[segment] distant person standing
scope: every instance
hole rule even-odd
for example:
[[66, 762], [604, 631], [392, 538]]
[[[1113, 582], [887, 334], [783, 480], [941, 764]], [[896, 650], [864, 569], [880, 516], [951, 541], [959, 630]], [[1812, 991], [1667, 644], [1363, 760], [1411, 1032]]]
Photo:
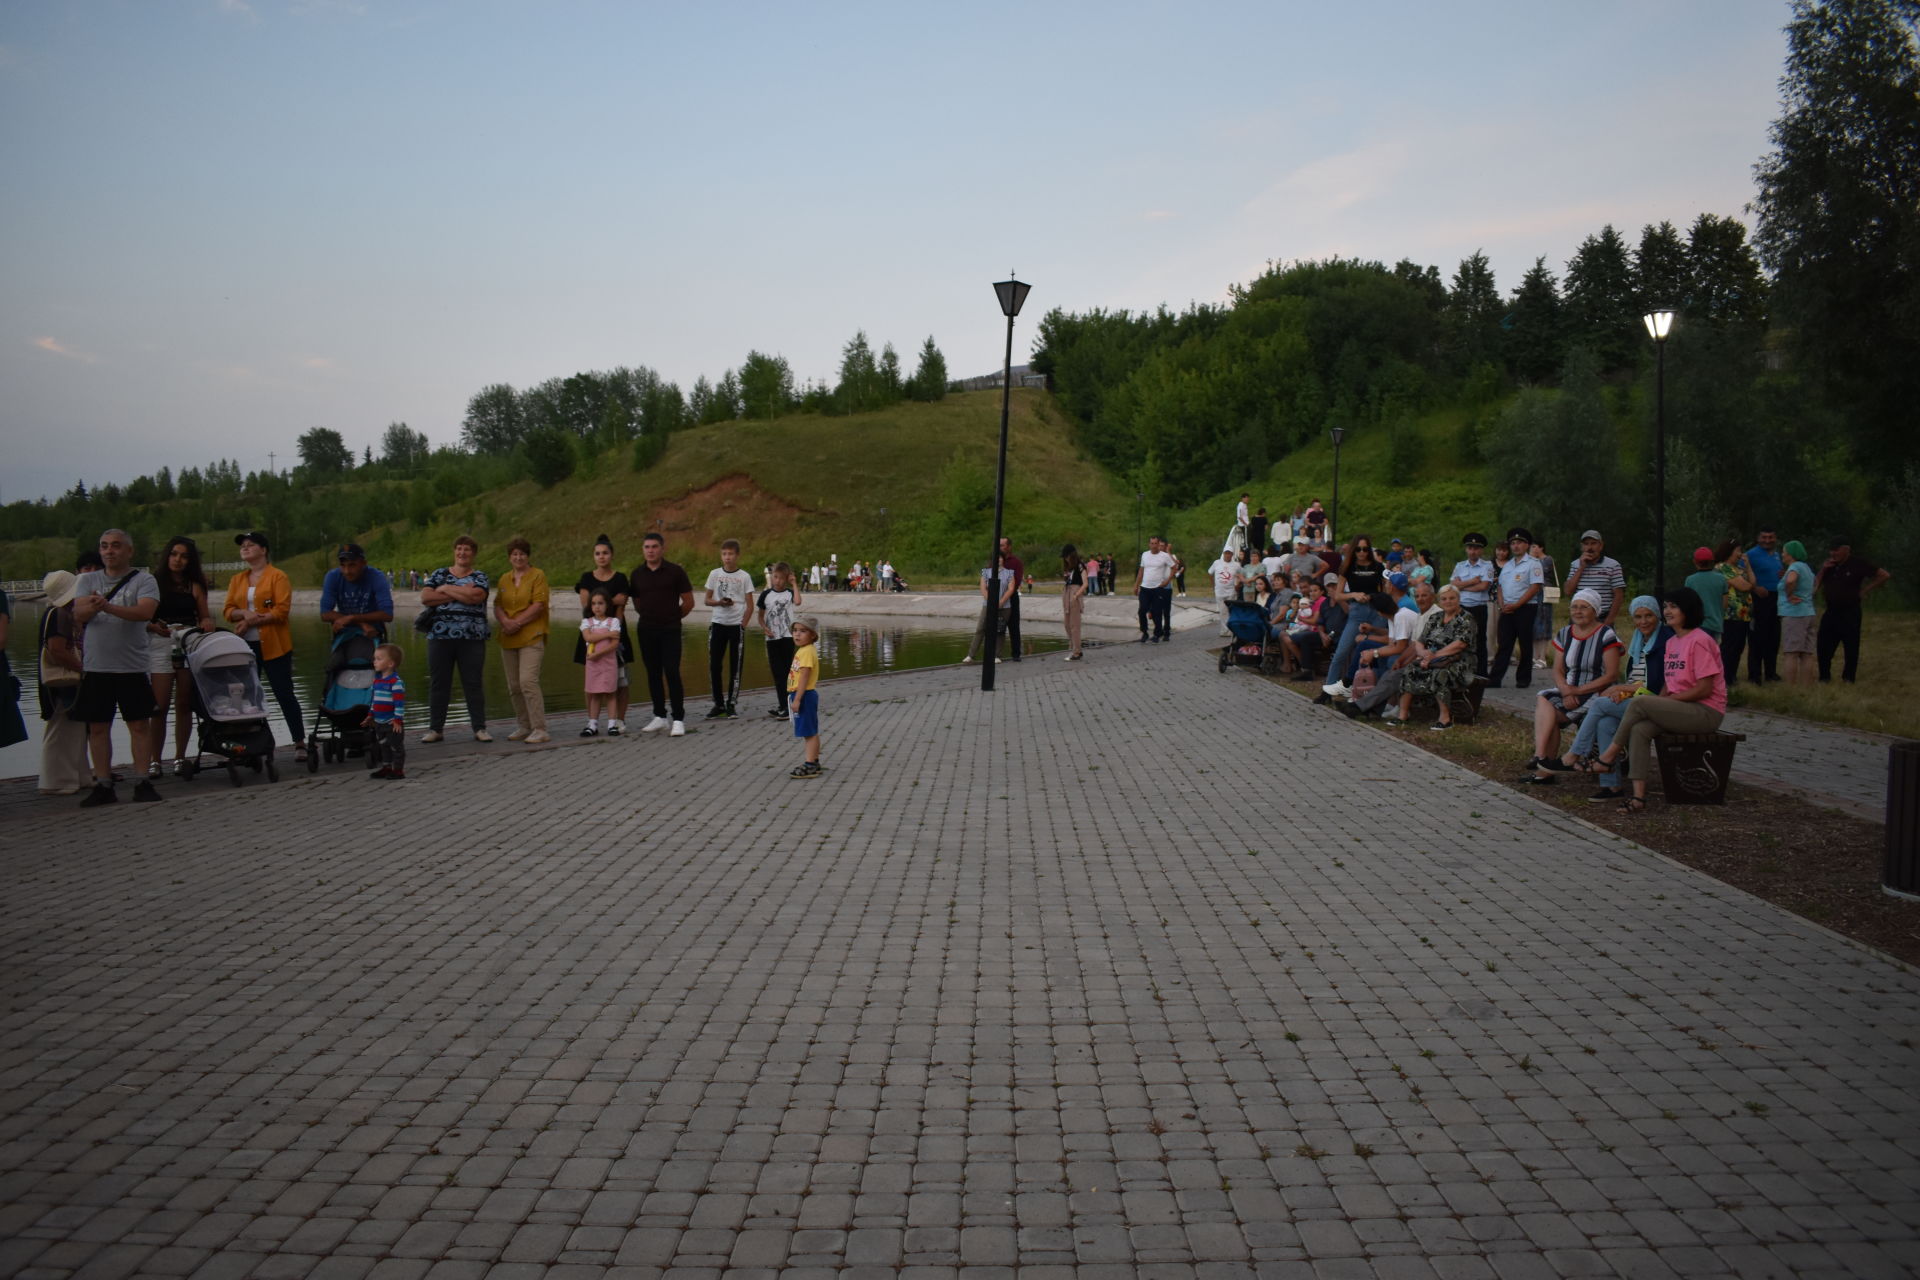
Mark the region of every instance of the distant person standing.
[[65, 569], [48, 573], [41, 584], [46, 598], [38, 635], [40, 715], [43, 723], [39, 791], [42, 796], [72, 796], [91, 780], [88, 771], [88, 726], [71, 716], [83, 672], [78, 643], [79, 631], [72, 608], [79, 579]]
[[267, 534], [256, 529], [234, 538], [245, 567], [230, 580], [223, 608], [223, 617], [252, 649], [295, 743], [295, 761], [304, 761], [307, 756], [303, 713], [293, 684], [293, 650], [290, 620], [293, 591], [287, 575], [272, 564]]
[[1747, 570], [1754, 583], [1747, 663], [1748, 680], [1757, 685], [1765, 681], [1779, 681], [1778, 660], [1782, 639], [1778, 596], [1783, 565], [1777, 531], [1770, 527], [1761, 527], [1754, 545], [1746, 551]]
[[1545, 576], [1540, 560], [1529, 554], [1533, 539], [1525, 529], [1515, 529], [1509, 539], [1509, 558], [1499, 571], [1498, 584], [1500, 600], [1497, 630], [1498, 650], [1489, 673], [1489, 687], [1500, 688], [1517, 647], [1518, 659], [1515, 688], [1530, 687], [1533, 668], [1533, 645], [1540, 596], [1544, 594]]
[[762, 591], [756, 602], [762, 626], [776, 705], [768, 714], [778, 720], [788, 719], [790, 712], [784, 695], [797, 646], [793, 636], [793, 625], [803, 601], [802, 595], [793, 584], [792, 568], [783, 561], [775, 564], [770, 571], [768, 587]]
[[[576, 591], [583, 618], [591, 615], [591, 595], [597, 592], [608, 594], [611, 614], [618, 622], [619, 640], [616, 656], [615, 689], [607, 730], [608, 736], [619, 737], [624, 731], [630, 693], [630, 669], [635, 656], [625, 620], [625, 613], [631, 588], [625, 574], [612, 568], [615, 550], [609, 536], [603, 533], [599, 536], [593, 549], [594, 567], [580, 576], [576, 583]], [[590, 662], [584, 639], [577, 637], [573, 661], [583, 666]]]
[[636, 616], [635, 642], [646, 670], [654, 714], [641, 732], [670, 731], [670, 737], [685, 736], [685, 702], [681, 671], [683, 648], [683, 620], [695, 607], [692, 585], [683, 567], [664, 558], [664, 535], [652, 530], [643, 538], [643, 561], [627, 575]]
[[1138, 602], [1137, 617], [1140, 633], [1139, 642], [1164, 642], [1168, 637], [1175, 558], [1166, 550], [1164, 540], [1157, 535], [1148, 539], [1148, 549], [1140, 555], [1132, 588]]
[[830, 553], [827, 569], [827, 590], [838, 590], [840, 585], [840, 576], [837, 553]]
[[514, 537], [508, 544], [509, 569], [495, 587], [493, 617], [499, 629], [499, 645], [506, 684], [517, 722], [508, 739], [538, 745], [549, 741], [541, 680], [546, 646], [551, 627], [549, 613], [550, 587], [543, 571], [531, 565], [531, 544], [523, 537]]
[[1807, 561], [1805, 548], [1798, 540], [1790, 540], [1780, 547], [1781, 570], [1777, 590], [1777, 603], [1780, 634], [1780, 651], [1786, 662], [1785, 682], [1797, 685], [1815, 683], [1815, 572]]
[[1237, 539], [1238, 547], [1233, 549], [1246, 549], [1251, 545], [1250, 532], [1250, 494], [1243, 492], [1236, 505], [1234, 533], [1229, 540], [1230, 548]]
[[146, 625], [158, 609], [160, 592], [153, 576], [132, 566], [133, 541], [125, 531], [111, 528], [101, 535], [98, 548], [104, 568], [80, 575], [73, 604], [75, 621], [82, 630], [83, 673], [71, 717], [87, 725], [94, 784], [80, 806], [93, 807], [117, 802], [111, 767], [111, 725], [116, 712], [127, 722], [137, 780], [132, 797], [136, 802], [156, 802], [162, 799], [148, 775], [154, 744], [148, 723], [157, 709], [148, 675], [150, 661]]
[[[1021, 614], [1019, 593], [1016, 589], [1011, 598], [1006, 619], [1006, 628], [1010, 652], [1009, 661], [1016, 663], [1022, 661], [1021, 626]], [[1016, 586], [1027, 579], [1026, 567], [1022, 559], [1013, 552], [1010, 538], [1003, 536], [998, 543], [1001, 563], [1009, 571]]]
[[1070, 543], [1062, 548], [1062, 616], [1070, 650], [1065, 661], [1082, 660], [1081, 636], [1083, 600], [1086, 590], [1087, 574], [1076, 547]]
[[1823, 683], [1830, 682], [1832, 661], [1838, 649], [1846, 650], [1841, 680], [1853, 684], [1857, 675], [1862, 626], [1862, 607], [1865, 597], [1889, 580], [1891, 572], [1854, 555], [1848, 538], [1834, 540], [1827, 560], [1816, 577], [1816, 591], [1825, 595], [1827, 607], [1819, 622], [1817, 649], [1818, 680]]
[[1270, 523], [1265, 507], [1261, 506], [1253, 513], [1248, 525], [1248, 545], [1246, 549], [1253, 560], [1263, 560], [1269, 547], [1269, 531]]
[[707, 714], [709, 720], [734, 718], [737, 714], [737, 699], [743, 664], [745, 629], [752, 621], [755, 597], [751, 575], [739, 569], [740, 543], [729, 538], [720, 545], [721, 566], [710, 571], [704, 585], [705, 604], [712, 610], [708, 635], [708, 656], [713, 705]]
[[457, 668], [475, 742], [492, 742], [487, 725], [484, 680], [485, 650], [490, 634], [486, 603], [491, 585], [487, 574], [476, 567], [477, 541], [464, 533], [454, 540], [451, 565], [432, 570], [421, 593], [422, 604], [434, 608], [434, 615], [426, 637], [429, 678], [429, 727], [420, 740], [424, 745], [442, 741], [450, 705], [454, 675]]
[[1587, 529], [1581, 536], [1581, 553], [1570, 566], [1565, 583], [1565, 591], [1570, 595], [1583, 589], [1595, 591], [1602, 600], [1599, 622], [1603, 627], [1614, 628], [1626, 597], [1626, 581], [1623, 569], [1618, 561], [1606, 555], [1604, 539], [1597, 529]]

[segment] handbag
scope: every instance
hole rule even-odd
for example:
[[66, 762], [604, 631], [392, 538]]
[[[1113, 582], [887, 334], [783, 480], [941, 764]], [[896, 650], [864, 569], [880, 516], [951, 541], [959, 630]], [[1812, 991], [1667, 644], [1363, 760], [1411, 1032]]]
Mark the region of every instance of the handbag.
[[412, 624], [415, 631], [424, 635], [430, 633], [437, 620], [439, 606], [429, 606], [420, 610], [415, 616]]
[[80, 682], [82, 673], [50, 659], [46, 646], [43, 642], [39, 658], [39, 683], [41, 687], [53, 689], [77, 686]]

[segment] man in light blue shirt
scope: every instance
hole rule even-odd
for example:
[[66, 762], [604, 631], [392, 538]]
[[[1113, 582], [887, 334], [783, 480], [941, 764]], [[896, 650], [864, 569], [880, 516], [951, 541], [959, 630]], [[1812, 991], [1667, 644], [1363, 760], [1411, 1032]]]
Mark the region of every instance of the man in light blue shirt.
[[1476, 674], [1484, 679], [1487, 674], [1487, 637], [1490, 590], [1496, 580], [1496, 572], [1492, 563], [1482, 558], [1487, 539], [1479, 532], [1469, 532], [1462, 540], [1467, 559], [1456, 563], [1452, 571], [1451, 583], [1460, 594], [1462, 607], [1474, 620], [1478, 634], [1474, 657]]
[[1759, 530], [1756, 544], [1745, 553], [1749, 571], [1756, 585], [1752, 593], [1752, 609], [1750, 643], [1748, 651], [1748, 679], [1757, 685], [1765, 681], [1778, 681], [1777, 664], [1781, 638], [1781, 630], [1778, 594], [1783, 568], [1776, 531], [1768, 526]]
[[1540, 562], [1529, 553], [1533, 540], [1529, 531], [1517, 527], [1510, 536], [1510, 560], [1499, 572], [1498, 650], [1488, 677], [1489, 687], [1500, 688], [1517, 644], [1519, 654], [1515, 688], [1529, 688], [1533, 668], [1533, 638], [1539, 599], [1544, 592], [1545, 578]]

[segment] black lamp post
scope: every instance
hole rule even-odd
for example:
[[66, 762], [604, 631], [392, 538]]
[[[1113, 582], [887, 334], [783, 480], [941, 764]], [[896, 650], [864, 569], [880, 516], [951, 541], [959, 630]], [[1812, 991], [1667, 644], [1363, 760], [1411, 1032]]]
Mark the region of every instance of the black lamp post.
[[[1342, 527], [1339, 520], [1339, 475], [1340, 451], [1344, 436], [1344, 428], [1336, 426], [1330, 429], [1330, 435], [1334, 450], [1334, 460], [1332, 506], [1330, 515], [1331, 539], [1338, 540]], [[1331, 545], [1338, 545], [1336, 540]]]
[[1657, 308], [1644, 315], [1643, 322], [1656, 347], [1657, 359], [1656, 402], [1656, 542], [1655, 595], [1663, 600], [1665, 593], [1665, 573], [1667, 562], [1665, 546], [1665, 469], [1666, 459], [1664, 413], [1664, 349], [1677, 314], [1672, 308]]
[[1030, 290], [1030, 285], [1019, 281], [1010, 274], [1009, 279], [995, 283], [994, 287], [1007, 322], [1005, 357], [1003, 365], [1003, 401], [998, 453], [992, 548], [990, 554], [988, 583], [987, 656], [982, 666], [982, 691], [994, 691], [998, 653], [999, 577], [1001, 566], [1000, 544], [1002, 535], [1011, 392], [1011, 355], [1015, 320]]

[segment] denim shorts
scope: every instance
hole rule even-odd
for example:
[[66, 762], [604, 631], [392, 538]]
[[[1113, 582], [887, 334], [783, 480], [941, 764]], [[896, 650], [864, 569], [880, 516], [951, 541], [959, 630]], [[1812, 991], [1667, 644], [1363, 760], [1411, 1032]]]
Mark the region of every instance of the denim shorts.
[[817, 690], [809, 690], [802, 695], [798, 709], [792, 715], [793, 734], [796, 739], [812, 738], [819, 735], [819, 699]]

